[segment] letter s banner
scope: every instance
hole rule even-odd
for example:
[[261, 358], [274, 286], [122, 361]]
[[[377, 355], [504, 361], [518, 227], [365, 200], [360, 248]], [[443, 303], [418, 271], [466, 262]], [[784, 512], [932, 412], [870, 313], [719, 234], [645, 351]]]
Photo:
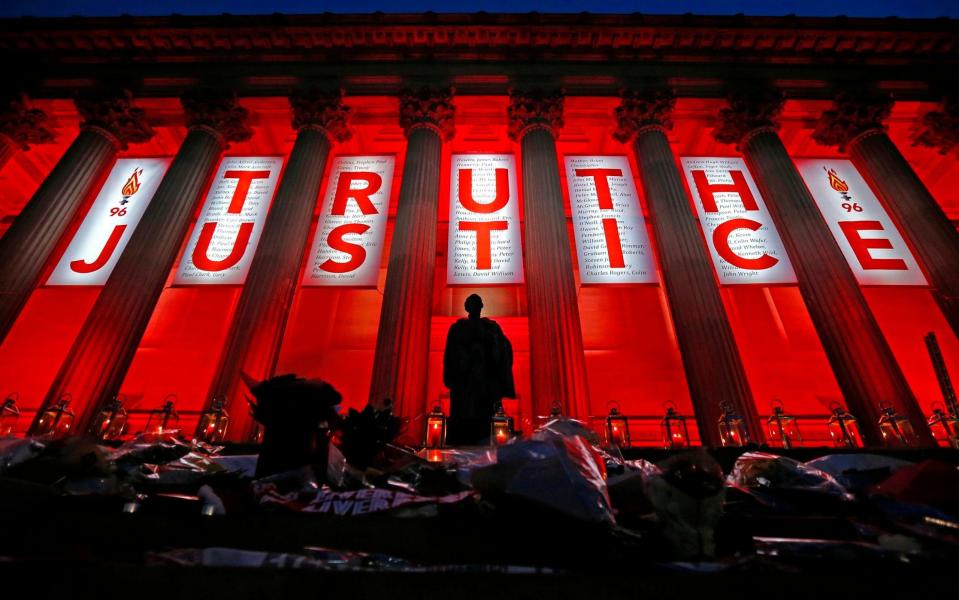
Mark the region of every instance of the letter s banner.
[[314, 239], [302, 282], [303, 286], [329, 286], [376, 287], [378, 279], [386, 228], [395, 160], [393, 156], [339, 156], [332, 163]]

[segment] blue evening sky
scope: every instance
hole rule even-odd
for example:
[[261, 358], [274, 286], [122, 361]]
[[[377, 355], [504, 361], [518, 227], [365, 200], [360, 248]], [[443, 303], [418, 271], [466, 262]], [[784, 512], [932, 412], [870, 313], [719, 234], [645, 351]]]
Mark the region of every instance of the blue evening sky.
[[277, 12], [293, 14], [332, 12], [357, 13], [380, 11], [393, 13], [434, 11], [447, 13], [484, 11], [491, 12], [566, 12], [677, 14], [685, 13], [706, 14], [721, 14], [827, 16], [845, 15], [867, 17], [899, 16], [916, 18], [959, 17], [959, 0], [794, 0], [790, 1], [758, 0], [605, 0], [599, 1], [547, 0], [538, 2], [527, 0], [390, 0], [253, 0], [155, 0], [151, 2], [132, 0], [0, 0], [0, 17], [33, 16], [112, 16], [124, 14], [143, 15], [192, 14], [267, 14]]

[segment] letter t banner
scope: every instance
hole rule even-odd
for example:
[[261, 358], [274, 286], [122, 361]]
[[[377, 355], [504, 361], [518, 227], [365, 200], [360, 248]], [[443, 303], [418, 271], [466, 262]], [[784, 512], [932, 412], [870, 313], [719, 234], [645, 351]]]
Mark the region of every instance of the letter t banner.
[[258, 243], [277, 184], [284, 159], [280, 157], [224, 157], [221, 162], [209, 190], [201, 213], [178, 267], [174, 285], [243, 285]]
[[523, 282], [522, 254], [520, 239], [519, 204], [516, 180], [515, 158], [511, 155], [477, 154], [453, 154], [450, 175], [450, 220], [447, 261], [447, 281], [451, 285], [519, 284]]
[[565, 162], [568, 188], [579, 267], [579, 277], [581, 285], [608, 284], [658, 284], [657, 271], [640, 202], [628, 158], [624, 156], [565, 156]]

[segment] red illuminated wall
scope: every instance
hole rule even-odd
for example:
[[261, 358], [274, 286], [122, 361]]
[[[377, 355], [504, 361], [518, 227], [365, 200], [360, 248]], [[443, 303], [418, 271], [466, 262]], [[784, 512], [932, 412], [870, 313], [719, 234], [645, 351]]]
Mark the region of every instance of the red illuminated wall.
[[[136, 431], [139, 426], [145, 426], [149, 411], [160, 407], [167, 396], [174, 393], [181, 429], [192, 434], [205, 403], [242, 286], [197, 285], [193, 286], [173, 286], [172, 282], [182, 255], [181, 247], [181, 255], [172, 267], [165, 286], [120, 390], [131, 410], [130, 431]], [[223, 156], [288, 156], [295, 136], [289, 126], [290, 112], [286, 98], [265, 98], [261, 99], [244, 99], [240, 102], [256, 116], [252, 123], [254, 132], [250, 140], [230, 145]], [[192, 223], [182, 243], [184, 248], [202, 209], [207, 194], [205, 189], [196, 204]], [[176, 132], [182, 138], [187, 131], [180, 126]]]
[[[355, 110], [351, 125], [351, 140], [335, 145], [327, 165], [327, 171], [336, 155], [394, 155], [395, 162], [387, 226], [377, 286], [372, 289], [329, 287], [300, 287], [296, 293], [285, 331], [277, 366], [277, 373], [293, 373], [327, 380], [344, 395], [343, 412], [348, 408], [363, 409], [368, 399], [377, 330], [391, 242], [404, 160], [405, 140], [397, 119], [398, 102], [395, 98], [377, 97], [350, 97], [347, 103]], [[312, 244], [323, 195], [329, 182], [325, 174], [314, 211], [309, 241], [303, 250], [305, 258]]]
[[[348, 98], [354, 110], [352, 139], [333, 148], [335, 154], [393, 154], [396, 158], [387, 232], [376, 289], [299, 288], [291, 308], [276, 371], [325, 378], [343, 392], [345, 407], [361, 408], [367, 400], [384, 283], [403, 169], [405, 140], [397, 122], [397, 100], [389, 96]], [[693, 415], [663, 287], [649, 286], [580, 286], [578, 296], [586, 356], [591, 412], [598, 427], [610, 401], [618, 402], [623, 413], [636, 417], [632, 425], [633, 439], [644, 445], [657, 445], [664, 401], [674, 402], [682, 414]], [[721, 292], [761, 415], [769, 415], [769, 402], [779, 398], [789, 412], [809, 417], [802, 424], [808, 440], [824, 440], [821, 424], [830, 403], [842, 398], [796, 286], [726, 286]], [[189, 431], [204, 402], [241, 288], [237, 286], [170, 287], [168, 281], [121, 390], [138, 416], [159, 405], [168, 393], [176, 393], [184, 428]], [[442, 353], [449, 324], [464, 314], [463, 301], [471, 292], [483, 295], [486, 315], [498, 321], [513, 343], [518, 401], [508, 405], [525, 431], [536, 420], [530, 405], [528, 318], [525, 285], [481, 288], [447, 286], [446, 273], [450, 155], [459, 152], [514, 153], [520, 170], [516, 177], [522, 189], [519, 146], [506, 137], [506, 97], [458, 96], [456, 137], [444, 147], [440, 190], [429, 380], [424, 407], [446, 400], [442, 379]], [[99, 288], [38, 288], [0, 351], [0, 393], [20, 391], [24, 428], [29, 422], [98, 293]], [[959, 345], [925, 288], [866, 288], [865, 295], [925, 411], [940, 395], [921, 337], [929, 330], [936, 331], [952, 374], [959, 378]], [[17, 155], [0, 173], [0, 214], [9, 222], [27, 200], [76, 134], [77, 117], [69, 102], [38, 102], [59, 120], [59, 141]], [[557, 144], [560, 161], [567, 154], [626, 155], [636, 176], [631, 146], [613, 140], [615, 98], [567, 97], [565, 125]], [[911, 147], [908, 129], [931, 105], [898, 103], [891, 120], [890, 134], [950, 215], [959, 217], [959, 163], [932, 150]], [[720, 102], [708, 100], [680, 100], [674, 116], [676, 126], [669, 136], [676, 156], [736, 156], [735, 148], [715, 143], [709, 127]], [[254, 138], [227, 151], [233, 155], [287, 155], [294, 139], [285, 98], [243, 100], [256, 116]], [[790, 101], [786, 109], [781, 136], [792, 156], [836, 156], [836, 151], [816, 145], [809, 137], [811, 121], [830, 104], [817, 101]], [[150, 115], [158, 115], [157, 135], [150, 143], [130, 148], [127, 155], [173, 155], [184, 135], [176, 100], [139, 100]], [[570, 229], [570, 254], [577, 265]], [[571, 225], [568, 197], [564, 209]]]
[[[18, 423], [19, 431], [27, 428], [99, 293], [100, 287], [84, 286], [41, 286], [35, 290], [8, 336], [0, 348], [0, 393], [19, 392], [22, 416]], [[36, 101], [37, 106], [50, 114], [57, 127], [57, 138], [54, 143], [38, 145], [14, 156], [0, 172], [0, 210], [4, 220], [12, 219], [26, 203], [77, 135], [79, 118], [70, 100]], [[148, 142], [132, 146], [117, 156], [172, 156], [176, 151], [186, 131], [177, 124], [182, 121], [181, 109], [176, 99], [142, 99], [137, 103], [154, 117], [156, 136]], [[84, 217], [99, 189], [98, 184], [85, 202], [56, 250], [41, 279], [44, 283]]]

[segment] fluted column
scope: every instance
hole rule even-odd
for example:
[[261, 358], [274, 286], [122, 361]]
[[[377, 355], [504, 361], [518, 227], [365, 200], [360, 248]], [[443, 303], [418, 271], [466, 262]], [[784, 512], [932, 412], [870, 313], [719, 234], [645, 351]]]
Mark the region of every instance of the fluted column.
[[130, 143], [144, 142], [152, 137], [153, 131], [146, 122], [143, 110], [135, 106], [129, 93], [114, 97], [82, 98], [75, 102], [83, 121], [81, 131], [10, 227], [0, 240], [0, 343], [4, 339], [36, 285], [51, 254], [79, 208], [114, 161], [117, 151]]
[[769, 89], [747, 89], [729, 95], [729, 107], [720, 111], [720, 122], [713, 134], [719, 142], [738, 144], [774, 221], [795, 269], [801, 294], [850, 411], [859, 418], [864, 438], [871, 445], [881, 445], [881, 438], [877, 424], [880, 417], [879, 402], [891, 403], [899, 413], [908, 416], [924, 445], [934, 445], [926, 420], [894, 356], [865, 300], [852, 271], [777, 133], [778, 121], [784, 102], [781, 92]]
[[[885, 122], [891, 111], [894, 100], [887, 94], [856, 90], [841, 93], [836, 97], [834, 109], [823, 114], [812, 137], [818, 142], [844, 149], [893, 217], [914, 250], [928, 277], [932, 294], [956, 335], [959, 336], [959, 233], [940, 205], [925, 186], [885, 131]], [[943, 111], [935, 111], [924, 116], [923, 128], [917, 137], [917, 143], [938, 146], [944, 152], [949, 151], [959, 138], [959, 107], [947, 101]]]
[[342, 92], [311, 91], [294, 94], [290, 99], [297, 136], [268, 216], [241, 294], [208, 397], [208, 404], [215, 397], [225, 396], [228, 400], [227, 408], [232, 420], [231, 438], [247, 440], [252, 426], [240, 373], [244, 373], [256, 379], [264, 379], [273, 375], [287, 317], [296, 288], [296, 282], [330, 148], [333, 142], [347, 140], [351, 136], [346, 124], [350, 110], [342, 103]]
[[523, 91], [511, 90], [508, 112], [510, 137], [520, 143], [524, 209], [526, 283], [529, 317], [531, 388], [534, 414], [548, 415], [553, 402], [559, 402], [565, 414], [584, 419], [590, 412], [584, 353], [577, 297], [555, 139], [563, 125], [563, 92], [537, 90]]
[[761, 441], [764, 437], [743, 365], [703, 240], [683, 186], [683, 180], [665, 133], [671, 128], [670, 114], [675, 103], [675, 96], [669, 91], [650, 90], [641, 92], [624, 93], [621, 106], [615, 111], [620, 126], [615, 137], [625, 143], [635, 136], [633, 145], [645, 199], [649, 209], [661, 266], [664, 286], [702, 441], [707, 446], [721, 446], [717, 425], [722, 413], [720, 403], [729, 403], [746, 419], [752, 440]]
[[53, 142], [55, 137], [49, 121], [48, 115], [42, 110], [32, 106], [24, 94], [19, 94], [0, 104], [0, 169], [19, 151], [27, 151], [31, 145]]
[[238, 105], [234, 96], [211, 94], [187, 97], [182, 100], [187, 117], [188, 133], [148, 207], [74, 342], [44, 401], [44, 406], [56, 401], [63, 393], [71, 393], [77, 408], [78, 428], [85, 430], [99, 405], [118, 391], [177, 255], [199, 198], [214, 170], [221, 153], [229, 142], [246, 140], [252, 135], [245, 123], [247, 111]]
[[392, 399], [398, 415], [412, 418], [425, 411], [426, 400], [433, 283], [434, 279], [441, 153], [443, 141], [452, 138], [454, 110], [451, 90], [423, 88], [402, 93], [400, 100], [400, 121], [408, 140], [378, 331], [369, 400], [378, 407], [387, 398]]

